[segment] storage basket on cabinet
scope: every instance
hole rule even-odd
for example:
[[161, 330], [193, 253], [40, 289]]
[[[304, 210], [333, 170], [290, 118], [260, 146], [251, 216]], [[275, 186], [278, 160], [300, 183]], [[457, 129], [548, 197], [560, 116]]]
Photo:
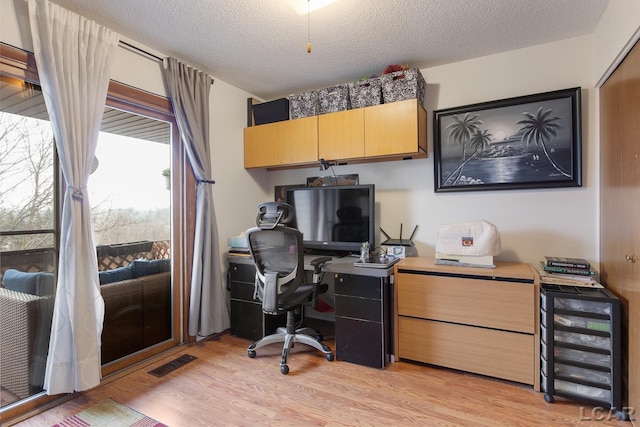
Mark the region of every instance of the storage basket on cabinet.
[[332, 87], [324, 88], [317, 91], [318, 97], [318, 114], [323, 114], [344, 111], [351, 108], [349, 101], [349, 91], [347, 85], [338, 85]]
[[290, 117], [292, 119], [302, 118], [317, 115], [318, 113], [318, 91], [311, 91], [289, 95]]
[[421, 105], [424, 105], [424, 101], [426, 86], [425, 81], [419, 69], [414, 68], [386, 74], [383, 74], [380, 78], [382, 90], [383, 102], [388, 103], [412, 99], [417, 99]]
[[351, 108], [362, 108], [382, 104], [382, 91], [380, 79], [381, 78], [375, 77], [367, 79], [348, 83], [349, 96], [351, 105]]

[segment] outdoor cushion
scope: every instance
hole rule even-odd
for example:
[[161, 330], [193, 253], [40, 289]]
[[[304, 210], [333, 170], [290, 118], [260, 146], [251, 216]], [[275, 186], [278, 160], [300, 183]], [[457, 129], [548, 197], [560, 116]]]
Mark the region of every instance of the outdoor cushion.
[[130, 267], [120, 267], [115, 269], [98, 272], [100, 285], [132, 279], [134, 278], [133, 273], [133, 269]]
[[133, 260], [130, 266], [133, 270], [133, 277], [136, 278], [149, 275], [163, 272], [170, 271], [170, 259], [159, 259], [155, 260]]
[[3, 276], [4, 288], [20, 292], [35, 295], [37, 295], [37, 279], [40, 272], [24, 272], [13, 269], [7, 269]]
[[38, 296], [44, 296], [53, 295], [55, 292], [55, 284], [54, 277], [53, 273], [45, 272], [38, 273], [36, 284], [36, 290]]

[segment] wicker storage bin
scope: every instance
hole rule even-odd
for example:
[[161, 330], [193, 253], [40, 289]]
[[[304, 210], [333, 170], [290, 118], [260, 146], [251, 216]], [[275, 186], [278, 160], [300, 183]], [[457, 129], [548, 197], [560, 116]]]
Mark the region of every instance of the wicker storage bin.
[[364, 80], [348, 83], [349, 95], [351, 106], [351, 108], [361, 108], [381, 104], [382, 102], [382, 91], [380, 78], [375, 77]]
[[349, 101], [349, 90], [347, 85], [338, 85], [335, 86], [318, 90], [318, 113], [323, 114], [347, 110], [351, 108]]
[[289, 95], [290, 117], [292, 120], [294, 119], [318, 115], [318, 91], [310, 91], [298, 94]]
[[420, 71], [416, 68], [400, 71], [382, 75], [380, 78], [382, 86], [383, 103], [388, 103], [406, 100], [407, 99], [417, 99], [422, 106], [424, 102], [426, 83]]

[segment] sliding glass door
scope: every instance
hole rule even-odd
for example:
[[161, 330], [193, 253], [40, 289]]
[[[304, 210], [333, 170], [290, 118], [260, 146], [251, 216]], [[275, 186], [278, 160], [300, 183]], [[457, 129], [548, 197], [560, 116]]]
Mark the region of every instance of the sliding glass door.
[[[179, 318], [181, 298], [181, 277], [185, 277], [184, 230], [173, 224], [184, 224], [184, 204], [194, 195], [184, 194], [186, 172], [183, 165], [184, 157], [169, 100], [116, 82], [111, 81], [97, 148], [88, 185], [99, 270], [100, 290], [105, 303], [105, 313], [101, 352], [104, 376], [115, 372], [177, 345], [182, 341]], [[29, 53], [0, 43], [0, 418], [12, 418], [51, 400], [42, 390], [50, 335], [58, 260], [60, 202], [64, 189], [53, 137], [33, 58]]]

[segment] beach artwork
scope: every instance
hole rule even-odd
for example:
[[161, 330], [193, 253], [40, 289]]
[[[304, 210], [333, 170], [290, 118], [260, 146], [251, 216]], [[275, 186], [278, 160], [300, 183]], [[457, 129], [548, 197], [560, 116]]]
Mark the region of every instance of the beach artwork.
[[434, 112], [434, 126], [435, 192], [562, 187], [581, 186], [580, 88], [569, 89], [454, 108]]

